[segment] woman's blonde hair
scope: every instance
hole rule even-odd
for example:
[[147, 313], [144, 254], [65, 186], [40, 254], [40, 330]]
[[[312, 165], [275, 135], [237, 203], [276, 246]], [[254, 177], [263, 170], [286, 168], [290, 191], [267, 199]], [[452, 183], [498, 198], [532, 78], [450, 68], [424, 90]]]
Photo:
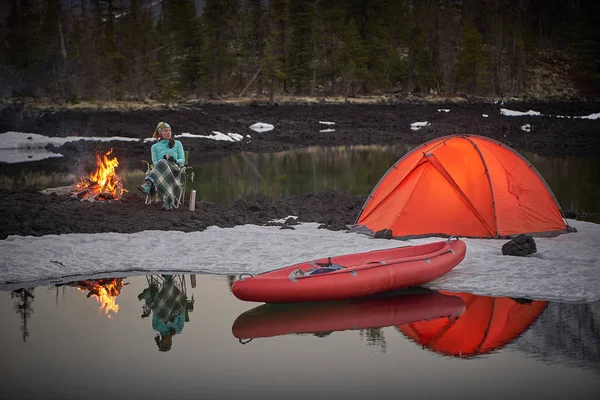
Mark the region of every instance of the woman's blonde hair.
[[172, 127], [166, 122], [161, 122], [163, 121], [159, 122], [153, 134], [153, 138], [160, 138], [160, 135], [163, 129], [170, 128]]
[[[166, 122], [160, 121], [162, 122], [159, 122], [153, 134], [153, 138], [158, 138], [159, 141], [162, 140], [161, 134], [162, 130], [167, 128], [171, 129], [171, 126]], [[173, 148], [175, 142], [172, 136], [169, 140], [169, 148]]]

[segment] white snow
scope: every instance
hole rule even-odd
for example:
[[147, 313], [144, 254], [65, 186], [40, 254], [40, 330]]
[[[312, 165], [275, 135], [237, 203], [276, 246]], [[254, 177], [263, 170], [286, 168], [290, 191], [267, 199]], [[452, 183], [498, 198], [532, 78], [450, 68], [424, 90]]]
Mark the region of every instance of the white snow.
[[584, 116], [569, 116], [555, 115], [541, 114], [540, 112], [531, 110], [524, 112], [517, 111], [511, 110], [504, 108], [500, 109], [501, 114], [507, 116], [528, 116], [526, 115], [533, 116], [545, 116], [559, 118], [569, 118], [584, 119], [588, 119], [593, 120], [600, 119], [600, 113], [595, 113]]
[[101, 142], [120, 141], [140, 141], [136, 138], [120, 137], [81, 137], [77, 136], [63, 137], [50, 137], [32, 133], [27, 133], [10, 131], [0, 134], [0, 149], [15, 149], [42, 148], [51, 144], [57, 147], [59, 147], [69, 142], [85, 140], [83, 141], [97, 141]]
[[107, 142], [116, 141], [138, 141], [140, 139], [123, 137], [81, 137], [77, 136], [65, 137], [50, 137], [32, 133], [16, 132], [11, 131], [0, 134], [0, 162], [9, 163], [13, 163], [37, 161], [49, 158], [58, 157], [62, 157], [61, 154], [52, 152], [45, 149], [49, 144], [59, 147], [69, 142], [84, 140], [89, 141]]
[[530, 124], [526, 124], [521, 126], [521, 130], [527, 132], [531, 132], [531, 126]]
[[266, 123], [258, 122], [248, 127], [251, 129], [257, 132], [264, 132], [269, 131], [274, 129], [274, 125]]
[[446, 112], [446, 113], [450, 111], [450, 109], [439, 109], [436, 111], [441, 112]]
[[330, 125], [334, 125], [335, 123], [335, 122], [319, 121], [319, 124]]
[[540, 112], [531, 110], [530, 110], [526, 112], [523, 112], [511, 110], [502, 107], [500, 111], [502, 115], [511, 116], [524, 116], [528, 115], [533, 116], [539, 116], [543, 115]]
[[219, 141], [233, 141], [231, 142], [241, 141], [245, 136], [235, 133], [229, 133], [225, 134], [221, 132], [217, 131], [212, 131], [213, 135], [207, 136], [209, 135], [199, 135], [187, 133], [183, 133], [180, 135], [176, 135], [175, 138], [202, 138], [211, 139]]
[[319, 132], [324, 133], [334, 132], [336, 130], [334, 129], [321, 129], [323, 130], [319, 130]]
[[[177, 272], [222, 274], [259, 273], [315, 258], [386, 248], [427, 243], [444, 239], [436, 238], [417, 239], [406, 241], [375, 239], [357, 233], [335, 232], [317, 228], [317, 223], [296, 225], [294, 230], [282, 230], [277, 227], [247, 225], [224, 229], [212, 226], [201, 232], [147, 231], [131, 234], [114, 233], [51, 235], [40, 237], [10, 236], [0, 242], [0, 290], [73, 281], [75, 276], [82, 277], [118, 274], [127, 276], [147, 272]], [[568, 221], [579, 231], [551, 238], [535, 238], [538, 252], [527, 257], [502, 256], [500, 247], [508, 240], [490, 240], [464, 239], [467, 244], [467, 254], [464, 260], [449, 273], [427, 285], [431, 288], [453, 291], [467, 291], [483, 295], [508, 296], [567, 301], [594, 301], [600, 299], [600, 225], [581, 221]]]
[[487, 114], [483, 114], [481, 115], [485, 118], [488, 118], [490, 116]]
[[411, 124], [411, 130], [415, 131], [420, 129], [423, 127], [430, 125], [430, 123], [426, 121], [422, 122], [415, 122]]
[[[59, 147], [69, 142], [84, 140], [89, 141], [107, 142], [124, 141], [134, 142], [138, 141], [149, 142], [153, 142], [157, 139], [151, 138], [140, 139], [136, 138], [114, 136], [112, 137], [81, 137], [77, 136], [63, 137], [52, 137], [31, 133], [9, 131], [4, 133], [0, 134], [0, 162], [9, 163], [36, 161], [53, 157], [62, 157], [61, 154], [50, 152], [44, 148], [50, 144]], [[224, 134], [217, 131], [212, 131], [213, 135], [200, 135], [185, 133], [173, 136], [176, 138], [202, 138], [215, 140], [236, 142], [242, 140], [244, 136], [236, 133], [230, 133]], [[250, 138], [250, 134], [245, 137]]]

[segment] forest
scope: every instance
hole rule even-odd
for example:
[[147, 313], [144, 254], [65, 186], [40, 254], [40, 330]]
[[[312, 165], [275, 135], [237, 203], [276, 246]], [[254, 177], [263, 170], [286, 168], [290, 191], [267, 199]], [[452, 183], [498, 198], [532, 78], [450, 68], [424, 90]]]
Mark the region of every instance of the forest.
[[246, 96], [263, 96], [271, 101], [278, 96], [344, 96], [393, 94], [397, 96], [418, 95], [504, 97], [536, 97], [532, 77], [553, 72], [567, 78], [580, 96], [596, 96], [600, 91], [600, 2], [590, 0], [161, 0], [7, 0], [0, 7], [0, 99], [24, 98], [45, 99], [51, 102], [76, 103], [80, 101], [174, 101], [184, 99], [218, 99]]

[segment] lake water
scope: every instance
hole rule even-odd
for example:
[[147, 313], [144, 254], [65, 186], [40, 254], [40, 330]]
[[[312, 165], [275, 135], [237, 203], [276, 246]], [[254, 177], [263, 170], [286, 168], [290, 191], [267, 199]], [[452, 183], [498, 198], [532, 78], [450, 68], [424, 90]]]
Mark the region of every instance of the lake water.
[[[133, 276], [0, 292], [0, 317], [2, 321], [0, 399], [128, 398], [291, 399], [437, 398], [560, 399], [597, 399], [600, 395], [600, 304], [561, 303], [412, 290], [388, 296], [351, 302], [268, 306], [238, 301], [229, 290], [234, 277], [209, 275]], [[161, 312], [169, 309], [155, 306], [175, 294], [180, 307], [173, 307], [170, 344]]]
[[[271, 197], [294, 196], [317, 191], [344, 190], [354, 195], [368, 195], [390, 167], [413, 147], [408, 145], [388, 146], [309, 147], [305, 149], [278, 153], [237, 153], [217, 160], [203, 161], [201, 154], [190, 154], [190, 162], [194, 172], [194, 182], [188, 181], [187, 191], [196, 189], [198, 200], [225, 203], [257, 194], [264, 194]], [[591, 214], [580, 219], [600, 223], [600, 158], [569, 158], [545, 157], [523, 152], [523, 154], [540, 173], [554, 193], [564, 211]], [[68, 185], [75, 182], [83, 169], [91, 167], [91, 161], [62, 158], [54, 158], [30, 163], [4, 164], [0, 171], [0, 187], [9, 188], [31, 187], [40, 189]], [[145, 171], [139, 160], [130, 160], [119, 156], [120, 164], [116, 171], [124, 177], [126, 189], [133, 193], [137, 192], [136, 188], [143, 180]]]

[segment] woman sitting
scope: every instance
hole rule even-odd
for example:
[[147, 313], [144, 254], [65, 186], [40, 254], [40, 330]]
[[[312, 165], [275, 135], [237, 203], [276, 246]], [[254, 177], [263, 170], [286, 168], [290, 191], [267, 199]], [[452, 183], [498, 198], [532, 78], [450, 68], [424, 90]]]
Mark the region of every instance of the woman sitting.
[[151, 150], [153, 167], [145, 179], [145, 183], [138, 187], [146, 195], [156, 194], [163, 203], [162, 208], [168, 210], [175, 208], [175, 202], [179, 201], [182, 189], [183, 169], [185, 162], [185, 155], [182, 143], [173, 139], [171, 126], [165, 122], [160, 122], [154, 131], [153, 138], [158, 138], [158, 142], [151, 146]]

